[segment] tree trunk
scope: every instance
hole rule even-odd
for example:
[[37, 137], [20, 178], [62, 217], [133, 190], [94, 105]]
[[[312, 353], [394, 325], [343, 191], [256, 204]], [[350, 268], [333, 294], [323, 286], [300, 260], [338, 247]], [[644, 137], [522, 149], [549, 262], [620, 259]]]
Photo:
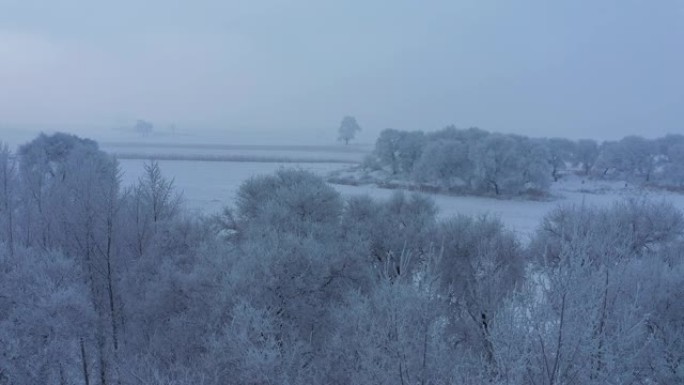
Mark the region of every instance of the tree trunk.
[[500, 193], [499, 186], [495, 181], [490, 181], [490, 183], [494, 189], [495, 191], [495, 195], [497, 195], [497, 197]]
[[81, 336], [80, 341], [80, 346], [82, 363], [82, 367], [84, 382], [85, 385], [90, 385], [88, 366], [85, 348], [85, 345], [84, 340]]
[[595, 326], [593, 336], [597, 341], [596, 351], [593, 355], [592, 373], [589, 377], [595, 380], [599, 378], [599, 376], [605, 365], [604, 360], [604, 333], [607, 311], [607, 301], [609, 278], [609, 273], [606, 269], [605, 285], [604, 290], [602, 307], [598, 322]]
[[99, 361], [100, 366], [99, 369], [100, 381], [100, 385], [107, 385], [108, 381], [107, 380], [107, 373], [108, 371], [106, 353], [106, 345], [104, 333], [100, 331], [97, 337], [98, 341]]
[[[7, 239], [10, 257], [14, 257], [13, 223], [13, 208], [10, 203], [12, 199], [10, 195], [10, 176], [14, 171], [14, 167], [10, 167], [11, 166], [8, 164], [3, 165], [3, 184], [4, 210], [7, 214]], [[10, 162], [9, 157], [5, 161]]]
[[110, 317], [111, 321], [112, 337], [113, 342], [114, 350], [118, 350], [118, 337], [116, 321], [116, 316], [114, 300], [113, 286], [112, 279], [111, 263], [108, 257], [107, 262], [107, 278], [108, 290]]
[[8, 210], [8, 241], [9, 245], [10, 257], [14, 257], [14, 244], [13, 227], [14, 229], [13, 220], [13, 216], [12, 209], [11, 207], [9, 212]]
[[494, 348], [489, 330], [489, 326], [487, 318], [484, 312], [481, 315], [481, 326], [482, 332], [483, 342], [487, 364], [489, 366], [488, 370], [490, 378], [489, 379], [490, 382], [494, 382], [499, 374], [494, 352]]
[[107, 220], [107, 240], [106, 253], [105, 257], [107, 270], [106, 274], [107, 280], [107, 287], [109, 303], [109, 308], [111, 323], [113, 347], [115, 351], [118, 350], [118, 333], [116, 321], [116, 315], [114, 299], [114, 294], [112, 273], [111, 260], [112, 256], [113, 230], [113, 213], [110, 212], [110, 216]]

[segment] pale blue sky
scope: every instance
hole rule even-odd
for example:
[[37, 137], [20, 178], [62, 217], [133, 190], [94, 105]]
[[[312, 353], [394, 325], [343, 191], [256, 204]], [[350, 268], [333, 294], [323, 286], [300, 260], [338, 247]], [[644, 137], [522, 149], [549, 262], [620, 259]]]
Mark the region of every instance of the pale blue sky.
[[106, 130], [142, 117], [161, 125], [175, 123], [178, 127], [220, 130], [230, 135], [249, 134], [278, 137], [294, 131], [294, 139], [320, 135], [322, 141], [335, 140], [333, 132], [344, 114], [355, 115], [364, 129], [361, 139], [371, 142], [382, 128], [435, 130], [449, 124], [537, 136], [613, 138], [631, 134], [654, 136], [670, 132], [684, 133], [684, 0], [424, 0], [337, 0], [274, 0], [220, 1], [122, 0], [106, 2], [79, 0], [0, 0], [0, 127], [70, 126]]

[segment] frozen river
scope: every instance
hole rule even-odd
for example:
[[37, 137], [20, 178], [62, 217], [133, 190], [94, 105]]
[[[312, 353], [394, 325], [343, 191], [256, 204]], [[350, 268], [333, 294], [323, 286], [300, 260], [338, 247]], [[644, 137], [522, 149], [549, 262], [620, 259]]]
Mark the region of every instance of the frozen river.
[[[560, 204], [574, 204], [607, 205], [617, 200], [627, 198], [643, 198], [672, 201], [679, 209], [684, 210], [684, 195], [660, 191], [647, 191], [626, 187], [623, 183], [601, 182], [582, 182], [581, 178], [575, 177], [554, 184], [552, 188], [553, 201], [508, 200], [469, 196], [456, 196], [429, 194], [435, 201], [439, 209], [439, 216], [443, 218], [459, 214], [474, 215], [481, 215], [485, 214], [498, 216], [506, 225], [524, 240], [536, 229], [544, 215]], [[166, 178], [173, 178], [175, 186], [183, 195], [186, 206], [190, 210], [207, 214], [219, 212], [223, 207], [232, 205], [237, 191], [242, 182], [253, 176], [272, 173], [283, 167], [295, 167], [310, 171], [324, 177], [330, 172], [349, 166], [341, 163], [287, 163], [241, 162], [163, 160], [158, 162]], [[378, 199], [385, 199], [391, 196], [395, 191], [371, 186], [358, 186], [332, 185], [344, 196], [360, 195], [366, 194]], [[125, 160], [120, 160], [124, 186], [134, 184], [143, 173], [144, 160]]]

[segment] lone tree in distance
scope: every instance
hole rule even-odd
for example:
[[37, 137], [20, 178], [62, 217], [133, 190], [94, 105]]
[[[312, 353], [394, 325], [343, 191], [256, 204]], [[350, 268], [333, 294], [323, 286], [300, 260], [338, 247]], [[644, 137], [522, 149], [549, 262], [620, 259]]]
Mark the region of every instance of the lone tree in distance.
[[143, 136], [148, 136], [152, 133], [154, 125], [146, 120], [138, 119], [134, 127], [135, 131]]
[[339, 134], [338, 140], [345, 142], [345, 145], [348, 145], [349, 141], [355, 137], [356, 132], [361, 130], [361, 128], [358, 124], [355, 118], [351, 116], [345, 116], [342, 120], [341, 124], [338, 130]]

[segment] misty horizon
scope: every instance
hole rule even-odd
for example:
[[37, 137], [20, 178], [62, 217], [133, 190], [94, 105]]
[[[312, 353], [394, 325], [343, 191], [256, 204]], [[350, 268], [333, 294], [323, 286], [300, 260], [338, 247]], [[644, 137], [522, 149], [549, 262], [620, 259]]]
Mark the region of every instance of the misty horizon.
[[207, 140], [295, 142], [333, 142], [335, 129], [344, 115], [356, 116], [361, 126], [359, 142], [372, 142], [383, 128], [432, 131], [451, 125], [539, 137], [615, 139], [630, 135], [659, 136], [682, 131], [684, 90], [684, 51], [680, 49], [684, 36], [684, 7], [680, 1], [645, 2], [635, 1], [577, 1], [570, 4], [551, 4], [530, 0], [513, 4], [501, 1], [436, 2], [429, 5], [406, 2], [318, 2], [306, 0], [289, 3], [273, 0], [251, 3], [208, 1], [190, 4], [169, 4], [157, 0], [139, 4], [128, 0], [104, 6], [75, 0], [57, 3], [37, 1], [8, 1], [0, 14], [0, 131], [66, 131], [97, 138], [108, 137], [112, 130], [145, 118], [161, 128], [171, 125], [206, 136]]

